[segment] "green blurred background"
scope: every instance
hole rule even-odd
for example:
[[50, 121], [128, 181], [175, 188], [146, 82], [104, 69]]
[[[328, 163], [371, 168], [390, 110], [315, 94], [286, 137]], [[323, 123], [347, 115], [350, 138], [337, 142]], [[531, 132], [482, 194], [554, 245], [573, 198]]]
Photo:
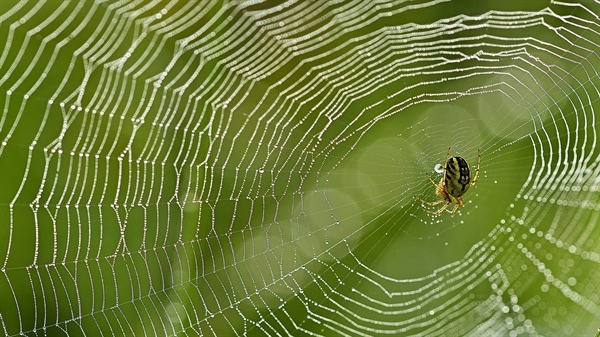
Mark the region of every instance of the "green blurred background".
[[[600, 215], [598, 129], [598, 16], [593, 3], [564, 5], [545, 2], [466, 1], [374, 4], [367, 2], [17, 2], [1, 1], [0, 107], [0, 188], [0, 311], [4, 335], [305, 335], [592, 335], [600, 322], [598, 219]], [[413, 196], [436, 200], [428, 177], [443, 160], [448, 149], [474, 166], [481, 148], [481, 171], [477, 185], [465, 195], [465, 205], [457, 215], [428, 216]]]

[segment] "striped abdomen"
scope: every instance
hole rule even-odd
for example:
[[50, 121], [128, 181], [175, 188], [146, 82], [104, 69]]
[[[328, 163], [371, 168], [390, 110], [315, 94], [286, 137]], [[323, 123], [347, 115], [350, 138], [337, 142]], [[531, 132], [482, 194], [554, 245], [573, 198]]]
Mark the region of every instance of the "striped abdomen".
[[470, 188], [471, 184], [471, 177], [469, 165], [465, 159], [461, 157], [452, 157], [448, 159], [445, 169], [445, 179], [444, 181], [448, 192], [451, 196], [456, 197], [461, 197]]

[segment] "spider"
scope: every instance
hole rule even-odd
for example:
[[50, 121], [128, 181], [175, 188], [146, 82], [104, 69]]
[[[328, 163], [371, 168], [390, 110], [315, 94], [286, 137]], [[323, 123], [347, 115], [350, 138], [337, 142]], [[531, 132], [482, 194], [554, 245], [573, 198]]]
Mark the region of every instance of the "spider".
[[427, 172], [426, 175], [434, 186], [436, 186], [436, 194], [442, 198], [433, 202], [429, 202], [415, 195], [415, 198], [425, 204], [433, 206], [446, 202], [440, 209], [434, 212], [423, 209], [427, 212], [434, 215], [439, 215], [443, 212], [450, 206], [453, 201], [456, 205], [451, 212], [453, 216], [460, 206], [464, 204], [462, 196], [467, 192], [469, 188], [475, 185], [478, 175], [480, 167], [480, 151], [478, 148], [478, 154], [477, 167], [473, 178], [471, 181], [471, 170], [466, 160], [461, 157], [449, 157], [451, 148], [449, 147], [443, 167], [443, 176], [437, 185]]

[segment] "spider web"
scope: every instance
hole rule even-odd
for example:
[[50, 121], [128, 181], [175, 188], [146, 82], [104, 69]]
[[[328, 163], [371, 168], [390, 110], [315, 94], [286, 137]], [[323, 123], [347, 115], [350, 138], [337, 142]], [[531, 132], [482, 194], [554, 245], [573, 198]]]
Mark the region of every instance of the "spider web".
[[[441, 335], [592, 335], [600, 323], [600, 153], [598, 142], [600, 27], [597, 2], [528, 1], [524, 2], [375, 1], [231, 1], [31, 1], [3, 1], [0, 5], [0, 107], [0, 324], [3, 335], [309, 335], [314, 336]], [[435, 201], [434, 188], [425, 175], [429, 171], [436, 181], [449, 146], [452, 155], [464, 157], [473, 167], [481, 148], [481, 171], [476, 185], [469, 190], [457, 215], [430, 216], [413, 196]]]

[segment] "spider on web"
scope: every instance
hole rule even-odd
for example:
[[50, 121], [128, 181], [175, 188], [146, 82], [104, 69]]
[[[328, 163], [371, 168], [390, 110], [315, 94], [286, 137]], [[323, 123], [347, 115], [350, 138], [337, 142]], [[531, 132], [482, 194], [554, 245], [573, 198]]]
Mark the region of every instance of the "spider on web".
[[434, 212], [424, 209], [428, 213], [435, 215], [439, 215], [445, 211], [453, 202], [456, 204], [451, 213], [453, 216], [460, 206], [465, 204], [462, 197], [470, 188], [475, 185], [480, 169], [480, 150], [478, 149], [477, 167], [472, 180], [471, 178], [471, 170], [466, 160], [461, 157], [449, 157], [451, 148], [449, 147], [443, 167], [443, 174], [440, 182], [436, 184], [428, 173], [425, 174], [436, 188], [436, 194], [442, 198], [433, 202], [427, 201], [415, 195], [414, 197], [426, 205], [433, 206], [446, 202], [441, 208]]

